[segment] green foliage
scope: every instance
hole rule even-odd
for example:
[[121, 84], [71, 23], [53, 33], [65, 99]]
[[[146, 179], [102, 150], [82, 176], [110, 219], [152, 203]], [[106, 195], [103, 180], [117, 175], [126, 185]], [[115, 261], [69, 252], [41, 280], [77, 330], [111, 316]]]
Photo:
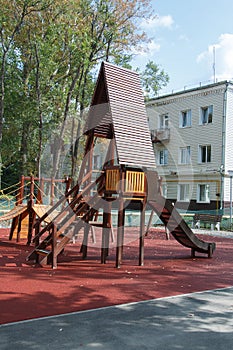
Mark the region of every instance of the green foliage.
[[169, 81], [169, 77], [167, 73], [165, 73], [163, 69], [161, 70], [157, 64], [152, 61], [149, 61], [146, 65], [145, 70], [141, 72], [138, 70], [140, 74], [143, 88], [144, 88], [146, 99], [156, 96], [161, 88], [166, 86]]
[[[0, 81], [2, 88], [0, 92], [0, 143], [3, 168], [3, 180], [9, 184], [22, 174], [27, 175], [43, 175], [42, 158], [46, 157], [50, 174], [45, 174], [52, 176], [63, 176], [61, 164], [61, 159], [69, 171], [74, 176], [83, 154], [79, 152], [79, 139], [85, 114], [81, 112], [89, 105], [96, 79], [96, 73], [102, 60], [107, 60], [127, 68], [131, 68], [132, 48], [145, 41], [146, 37], [137, 24], [141, 19], [151, 15], [150, 0], [74, 0], [70, 1], [64, 0], [0, 0], [0, 64], [1, 68]], [[142, 80], [146, 91], [150, 93], [158, 91], [169, 79], [163, 71], [156, 70], [157, 66], [150, 61], [142, 75]]]

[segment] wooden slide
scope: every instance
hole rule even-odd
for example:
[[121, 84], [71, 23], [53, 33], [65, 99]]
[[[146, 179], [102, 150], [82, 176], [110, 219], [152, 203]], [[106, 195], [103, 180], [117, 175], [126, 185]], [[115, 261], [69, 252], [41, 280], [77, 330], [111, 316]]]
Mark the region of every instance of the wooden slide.
[[196, 252], [205, 253], [203, 254], [208, 254], [208, 257], [211, 257], [215, 248], [215, 243], [210, 243], [203, 241], [196, 236], [173, 205], [171, 201], [166, 199], [162, 195], [157, 195], [155, 200], [149, 200], [148, 204], [151, 208], [159, 217], [166, 227], [177, 241], [181, 244], [186, 247], [191, 248], [191, 254], [193, 258]]

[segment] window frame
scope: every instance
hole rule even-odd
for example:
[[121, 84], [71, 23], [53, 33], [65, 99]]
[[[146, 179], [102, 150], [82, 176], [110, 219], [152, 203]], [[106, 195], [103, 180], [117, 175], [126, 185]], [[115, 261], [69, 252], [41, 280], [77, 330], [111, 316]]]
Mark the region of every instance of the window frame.
[[168, 198], [167, 197], [168, 188], [167, 183], [162, 184], [164, 183], [162, 183], [161, 187], [162, 191], [162, 195], [164, 198]]
[[[211, 163], [212, 159], [212, 148], [211, 144], [206, 144], [204, 145], [198, 145], [198, 163], [201, 164], [207, 164]], [[203, 150], [205, 147], [205, 152], [204, 161], [203, 158], [203, 154], [204, 156]], [[209, 158], [209, 162], [208, 160]]]
[[[164, 149], [161, 149], [157, 151], [158, 153], [157, 157], [158, 163], [160, 166], [164, 166], [168, 165], [168, 150], [166, 148], [162, 148]], [[161, 160], [162, 158], [163, 157], [163, 162], [161, 162]], [[162, 152], [163, 154], [164, 155], [161, 157], [161, 156]]]
[[199, 124], [202, 125], [212, 124], [213, 120], [213, 105], [208, 105], [210, 106], [206, 106], [200, 107], [200, 117]]
[[[179, 165], [187, 165], [191, 164], [191, 147], [189, 146], [185, 146], [187, 147], [180, 147], [179, 150]], [[184, 151], [184, 156], [183, 154]]]
[[[180, 202], [190, 202], [190, 184], [188, 183], [179, 183], [178, 185], [177, 196], [177, 200]], [[181, 198], [181, 194], [182, 194], [181, 188], [184, 188], [183, 194], [183, 198]]]
[[[179, 127], [183, 129], [186, 128], [191, 127], [192, 125], [192, 114], [191, 109], [186, 109], [188, 110], [182, 110], [180, 113]], [[184, 123], [184, 117], [186, 117], [186, 122], [184, 126]]]
[[159, 115], [158, 125], [158, 129], [162, 130], [170, 128], [169, 127], [169, 117], [168, 113], [164, 113], [164, 114]]
[[100, 170], [102, 166], [102, 156], [99, 154], [95, 154], [94, 153], [92, 162], [93, 164], [93, 169]]
[[[210, 203], [210, 185], [207, 183], [201, 183], [197, 184], [197, 200], [196, 198], [197, 203]], [[205, 199], [203, 200], [201, 200], [201, 186], [205, 186]]]

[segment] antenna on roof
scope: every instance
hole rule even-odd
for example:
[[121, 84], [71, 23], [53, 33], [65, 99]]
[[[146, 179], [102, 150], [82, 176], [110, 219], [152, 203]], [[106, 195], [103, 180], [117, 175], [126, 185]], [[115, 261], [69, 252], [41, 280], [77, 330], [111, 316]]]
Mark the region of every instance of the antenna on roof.
[[216, 78], [215, 63], [215, 46], [213, 46], [213, 76], [214, 84], [216, 82]]

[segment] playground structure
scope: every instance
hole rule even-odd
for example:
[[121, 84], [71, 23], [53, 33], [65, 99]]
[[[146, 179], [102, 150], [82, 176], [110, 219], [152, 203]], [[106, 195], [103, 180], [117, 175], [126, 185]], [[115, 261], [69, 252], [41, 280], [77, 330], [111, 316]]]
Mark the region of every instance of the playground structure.
[[[27, 238], [27, 244], [30, 245], [33, 234], [34, 226], [36, 219], [44, 215], [53, 205], [56, 200], [55, 191], [61, 196], [70, 189], [71, 178], [61, 179], [55, 179], [39, 178], [32, 176], [29, 177], [25, 176], [21, 176], [15, 202], [15, 206], [9, 211], [0, 217], [0, 221], [12, 220], [10, 229], [9, 240], [16, 236], [16, 241], [20, 242], [20, 237]], [[62, 191], [57, 185], [59, 184], [64, 184]], [[47, 222], [52, 220], [52, 216], [47, 217]], [[46, 197], [47, 203], [43, 203]]]
[[[120, 267], [122, 261], [124, 240], [124, 223], [126, 210], [132, 206], [140, 211], [139, 258], [139, 266], [144, 264], [145, 211], [147, 207], [156, 213], [176, 240], [184, 246], [190, 248], [192, 257], [197, 252], [207, 254], [210, 258], [215, 248], [215, 244], [205, 242], [196, 237], [170, 201], [161, 196], [159, 188], [160, 181], [157, 174], [154, 154], [151, 141], [142, 91], [138, 74], [129, 70], [115, 66], [109, 63], [103, 62], [101, 66], [84, 133], [87, 137], [83, 161], [80, 170], [77, 184], [70, 190], [42, 216], [35, 222], [35, 236], [33, 240], [36, 248], [28, 255], [28, 260], [32, 260], [42, 265], [51, 264], [52, 268], [57, 268], [57, 258], [68, 242], [83, 229], [83, 239], [81, 249], [82, 257], [86, 259], [90, 229], [93, 225], [102, 227], [101, 263], [106, 263], [109, 249], [109, 241], [112, 227], [111, 218], [111, 213], [113, 205], [118, 211], [116, 254], [116, 267]], [[108, 139], [109, 143], [105, 161], [99, 175], [93, 179], [93, 156], [96, 137]], [[101, 222], [96, 220], [101, 212]], [[46, 223], [51, 216], [53, 219]]]

